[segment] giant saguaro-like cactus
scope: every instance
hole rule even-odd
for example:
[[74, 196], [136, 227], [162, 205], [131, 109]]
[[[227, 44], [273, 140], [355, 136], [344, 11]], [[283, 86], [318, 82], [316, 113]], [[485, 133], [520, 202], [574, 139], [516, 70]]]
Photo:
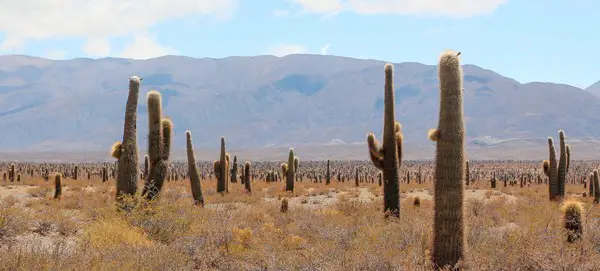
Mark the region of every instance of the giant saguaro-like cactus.
[[434, 195], [434, 234], [432, 260], [435, 268], [455, 267], [459, 260], [464, 257], [465, 242], [464, 229], [464, 197], [465, 159], [464, 147], [465, 143], [465, 132], [463, 106], [463, 89], [462, 84], [463, 76], [459, 58], [460, 52], [446, 51], [440, 57], [438, 67], [440, 91], [440, 100], [439, 123], [437, 129], [430, 130], [429, 135], [431, 140], [436, 141]]
[[116, 195], [117, 199], [123, 196], [135, 196], [137, 189], [137, 184], [139, 176], [138, 159], [137, 130], [136, 126], [137, 118], [137, 108], [140, 84], [143, 78], [135, 76], [129, 77], [129, 92], [125, 110], [124, 129], [122, 142], [115, 143], [112, 150], [112, 156], [118, 160], [118, 169], [116, 180]]
[[188, 171], [192, 193], [192, 196], [196, 205], [204, 206], [204, 201], [198, 169], [196, 163], [193, 146], [191, 131], [187, 130], [186, 133], [187, 158], [188, 162]]
[[237, 183], [238, 172], [238, 168], [237, 157], [238, 156], [234, 155], [233, 164], [231, 171], [231, 183]]
[[329, 185], [331, 180], [330, 165], [330, 160], [328, 157], [326, 165], [326, 185]]
[[384, 210], [386, 217], [391, 214], [396, 217], [400, 217], [400, 203], [399, 190], [400, 178], [399, 171], [401, 166], [402, 152], [402, 143], [403, 137], [401, 131], [401, 124], [395, 121], [395, 112], [394, 103], [395, 105], [393, 78], [393, 73], [394, 69], [392, 64], [386, 64], [384, 70], [385, 75], [384, 98], [384, 116], [383, 139], [383, 144], [381, 148], [373, 133], [367, 134], [367, 141], [369, 149], [369, 155], [374, 166], [383, 172]]
[[251, 183], [250, 176], [251, 164], [249, 161], [245, 161], [244, 165], [243, 176], [243, 181], [245, 189], [247, 193], [252, 193]]
[[288, 159], [288, 163], [282, 163], [281, 165], [281, 169], [284, 176], [286, 176], [286, 191], [292, 191], [294, 190], [294, 186], [295, 176], [297, 172], [299, 164], [299, 158], [295, 156], [294, 157], [294, 152], [293, 148], [290, 148], [289, 153]]
[[225, 138], [221, 136], [221, 146], [220, 159], [214, 162], [214, 171], [217, 178], [217, 193], [228, 193], [228, 185], [229, 179], [228, 180], [229, 167], [229, 155], [230, 154], [226, 153]]
[[544, 160], [543, 165], [544, 174], [549, 177], [549, 196], [550, 200], [557, 200], [565, 197], [565, 184], [568, 165], [570, 158], [570, 148], [565, 142], [565, 135], [563, 130], [559, 130], [560, 150], [558, 163], [557, 164], [556, 153], [552, 137], [548, 137], [549, 156], [549, 160]]
[[142, 195], [149, 200], [155, 199], [161, 191], [166, 177], [170, 152], [172, 129], [172, 124], [170, 120], [162, 117], [161, 93], [154, 91], [150, 91], [147, 96], [148, 118], [149, 123], [148, 132], [148, 146], [149, 168], [149, 174], [147, 179], [146, 179]]

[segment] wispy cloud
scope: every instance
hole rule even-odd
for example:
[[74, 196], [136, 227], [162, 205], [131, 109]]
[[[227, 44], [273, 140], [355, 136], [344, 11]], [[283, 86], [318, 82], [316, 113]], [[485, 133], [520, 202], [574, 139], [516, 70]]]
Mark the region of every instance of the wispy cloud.
[[133, 38], [132, 42], [128, 44], [121, 54], [120, 56], [126, 58], [141, 59], [145, 59], [163, 56], [168, 55], [173, 55], [178, 54], [178, 51], [172, 48], [166, 47], [161, 45], [157, 42], [156, 37], [148, 33], [140, 33]]
[[272, 55], [280, 57], [283, 56], [292, 54], [296, 54], [307, 53], [308, 51], [306, 47], [302, 45], [294, 44], [281, 44], [270, 47], [265, 54]]
[[321, 48], [320, 53], [323, 55], [327, 55], [328, 53], [329, 47], [330, 49], [330, 44], [328, 43], [326, 44]]
[[500, 6], [506, 3], [507, 0], [423, 0], [416, 1], [411, 0], [290, 0], [301, 7], [303, 12], [325, 14], [335, 14], [339, 12], [351, 12], [361, 14], [394, 14], [424, 16], [442, 16], [463, 18], [470, 17], [493, 12]]

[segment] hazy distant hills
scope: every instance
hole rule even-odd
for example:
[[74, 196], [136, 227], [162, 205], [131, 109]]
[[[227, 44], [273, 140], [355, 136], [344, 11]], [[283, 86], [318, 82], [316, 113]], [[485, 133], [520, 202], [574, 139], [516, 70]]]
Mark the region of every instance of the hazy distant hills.
[[[147, 90], [159, 90], [163, 95], [164, 114], [172, 118], [175, 130], [174, 148], [184, 148], [184, 130], [191, 129], [197, 148], [218, 148], [220, 135], [226, 136], [229, 148], [261, 148], [269, 146], [335, 145], [337, 149], [364, 143], [367, 131], [381, 133], [383, 97], [383, 61], [319, 55], [292, 55], [284, 57], [264, 56], [215, 59], [168, 56], [147, 60], [136, 60], [112, 58], [98, 59], [50, 60], [25, 56], [0, 56], [0, 152], [20, 150], [34, 151], [107, 151], [113, 142], [122, 138], [124, 108], [127, 95], [128, 77], [134, 75], [143, 76], [138, 115], [139, 148], [145, 149], [147, 124], [145, 101]], [[570, 138], [600, 138], [600, 98], [591, 93], [600, 94], [600, 82], [586, 90], [562, 84], [542, 83], [522, 83], [477, 66], [464, 65], [465, 113], [467, 117], [467, 134], [470, 146], [484, 148], [505, 142], [532, 142], [543, 145], [547, 136], [557, 137], [557, 130], [564, 129]], [[437, 125], [439, 94], [436, 67], [417, 63], [395, 63], [396, 104], [397, 119], [403, 124], [406, 144], [431, 147], [426, 138], [427, 130]]]

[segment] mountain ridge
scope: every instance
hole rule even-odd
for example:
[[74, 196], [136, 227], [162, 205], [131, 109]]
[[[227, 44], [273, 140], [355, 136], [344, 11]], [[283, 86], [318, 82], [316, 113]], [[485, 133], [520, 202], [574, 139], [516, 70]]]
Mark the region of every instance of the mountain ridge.
[[[264, 56], [213, 58], [195, 58], [183, 56], [166, 56], [145, 60], [115, 58], [56, 60], [20, 55], [0, 56], [0, 131], [6, 131], [0, 137], [0, 149], [10, 151], [99, 151], [108, 149], [113, 142], [121, 139], [125, 101], [127, 97], [127, 78], [132, 75], [143, 76], [138, 112], [138, 139], [141, 146], [145, 145], [146, 121], [145, 93], [149, 90], [157, 90], [163, 94], [164, 113], [173, 119], [175, 127], [174, 148], [182, 148], [184, 130], [191, 129], [200, 148], [217, 148], [219, 136], [225, 136], [232, 148], [259, 148], [267, 146], [300, 145], [318, 145], [338, 140], [342, 142], [364, 142], [367, 131], [380, 135], [382, 125], [383, 67], [385, 61], [333, 56], [299, 54], [282, 57]], [[465, 111], [469, 144], [486, 137], [502, 139], [515, 138], [520, 140], [543, 139], [548, 136], [556, 137], [558, 129], [564, 129], [568, 137], [600, 137], [600, 102], [600, 98], [585, 90], [564, 84], [537, 82], [524, 83], [472, 64], [464, 64]], [[436, 66], [413, 62], [395, 63], [397, 118], [403, 125], [407, 144], [427, 145], [426, 132], [437, 124], [439, 96]]]

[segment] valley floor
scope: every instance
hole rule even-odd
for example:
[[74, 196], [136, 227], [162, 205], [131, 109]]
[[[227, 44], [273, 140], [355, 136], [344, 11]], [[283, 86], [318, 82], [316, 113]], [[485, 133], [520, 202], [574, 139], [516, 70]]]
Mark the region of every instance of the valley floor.
[[[362, 184], [357, 189], [352, 183], [296, 183], [295, 193], [285, 193], [283, 183], [253, 182], [253, 194], [246, 194], [240, 183], [230, 183], [230, 193], [224, 196], [215, 193], [215, 180], [202, 181], [206, 204], [204, 208], [193, 205], [188, 180], [168, 182], [158, 202], [140, 207], [128, 214], [116, 212], [113, 180], [103, 183], [99, 180], [65, 180], [62, 200], [52, 200], [53, 183], [24, 177], [23, 182], [0, 182], [0, 270], [345, 270], [428, 270], [428, 255], [432, 238], [433, 209], [431, 184], [402, 184], [401, 219], [384, 219], [382, 212], [382, 189], [376, 184]], [[582, 201], [585, 207], [583, 240], [572, 244], [567, 243], [559, 203], [548, 201], [547, 186], [534, 184], [527, 187], [511, 186], [490, 190], [487, 183], [481, 182], [470, 186], [466, 192], [465, 216], [467, 224], [468, 257], [464, 263], [468, 270], [596, 270], [600, 264], [600, 212], [590, 197], [583, 197], [583, 186], [567, 185], [567, 196]], [[289, 197], [289, 212], [280, 213], [281, 200]], [[420, 206], [412, 205], [416, 196], [420, 199]]]

